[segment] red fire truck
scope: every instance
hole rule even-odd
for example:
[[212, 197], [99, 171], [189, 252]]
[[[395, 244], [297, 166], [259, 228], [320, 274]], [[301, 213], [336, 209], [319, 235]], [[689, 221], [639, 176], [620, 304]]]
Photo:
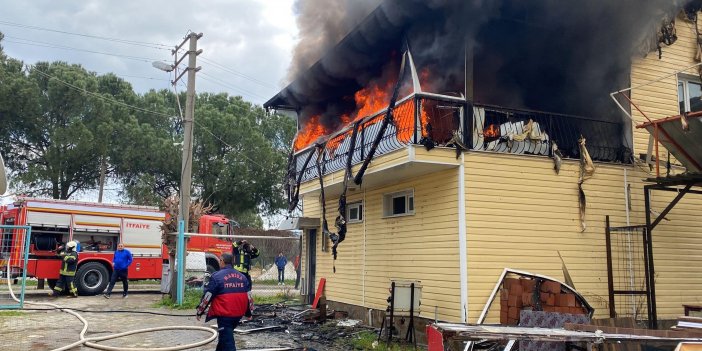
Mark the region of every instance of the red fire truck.
[[[132, 253], [135, 259], [129, 269], [129, 279], [161, 279], [163, 263], [168, 263], [168, 255], [161, 238], [161, 227], [166, 215], [155, 207], [123, 205], [29, 198], [20, 198], [12, 204], [0, 208], [0, 223], [7, 225], [19, 225], [32, 227], [26, 276], [46, 280], [51, 288], [58, 278], [61, 261], [56, 254], [57, 247], [71, 240], [77, 240], [80, 244], [79, 260], [75, 283], [80, 293], [84, 295], [100, 294], [107, 286], [112, 269], [111, 263], [117, 244], [121, 241]], [[222, 253], [231, 251], [231, 238], [191, 237], [186, 250], [205, 252], [208, 272], [216, 271], [219, 267], [219, 257]], [[13, 257], [12, 263], [19, 262], [18, 258], [23, 257], [20, 230], [5, 229], [0, 232], [0, 262]], [[203, 215], [199, 222], [200, 233], [226, 235], [232, 236], [236, 222], [221, 215]], [[12, 267], [12, 275], [20, 274], [21, 267]]]

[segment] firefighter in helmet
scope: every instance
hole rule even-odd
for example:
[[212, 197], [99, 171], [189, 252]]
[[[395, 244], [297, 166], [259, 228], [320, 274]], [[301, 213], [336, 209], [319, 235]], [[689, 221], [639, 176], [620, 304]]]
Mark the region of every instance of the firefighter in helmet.
[[233, 264], [233, 268], [240, 272], [247, 278], [249, 285], [249, 292], [251, 289], [251, 285], [252, 281], [250, 276], [249, 271], [251, 267], [251, 260], [258, 257], [260, 253], [259, 249], [255, 247], [249, 243], [245, 240], [233, 242], [233, 248], [232, 253], [234, 261]]
[[77, 268], [78, 258], [78, 254], [75, 249], [77, 245], [74, 241], [70, 241], [64, 246], [59, 247], [59, 256], [61, 257], [62, 261], [60, 272], [60, 276], [52, 292], [49, 293], [49, 296], [59, 296], [64, 290], [68, 290], [68, 291], [72, 297], [78, 297], [76, 288], [74, 284], [74, 279]]

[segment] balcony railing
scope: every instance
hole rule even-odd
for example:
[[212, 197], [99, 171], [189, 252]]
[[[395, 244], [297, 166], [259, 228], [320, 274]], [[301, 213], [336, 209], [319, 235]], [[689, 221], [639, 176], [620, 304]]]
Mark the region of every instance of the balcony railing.
[[[581, 136], [587, 139], [587, 148], [593, 160], [609, 162], [628, 162], [631, 158], [631, 149], [625, 146], [622, 123], [592, 119], [576, 116], [471, 104], [462, 98], [426, 93], [416, 93], [398, 101], [393, 111], [392, 122], [384, 131], [374, 157], [380, 156], [405, 147], [411, 144], [423, 145], [428, 148], [447, 146], [472, 150], [548, 156], [552, 156], [552, 145], [555, 141], [565, 158], [580, 158], [578, 142]], [[322, 174], [328, 174], [344, 169], [350, 153], [352, 165], [361, 164], [367, 156], [373, 143], [380, 131], [385, 111], [361, 119], [359, 123], [355, 146], [351, 151], [352, 125], [330, 136], [325, 143], [312, 145], [292, 155], [287, 181], [294, 188], [319, 176], [316, 161], [320, 159]]]

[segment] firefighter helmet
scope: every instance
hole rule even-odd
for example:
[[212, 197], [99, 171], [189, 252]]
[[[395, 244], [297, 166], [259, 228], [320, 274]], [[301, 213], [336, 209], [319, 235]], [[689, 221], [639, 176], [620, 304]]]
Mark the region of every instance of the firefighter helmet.
[[66, 244], [66, 248], [68, 249], [75, 250], [75, 249], [77, 245], [75, 241], [70, 241]]

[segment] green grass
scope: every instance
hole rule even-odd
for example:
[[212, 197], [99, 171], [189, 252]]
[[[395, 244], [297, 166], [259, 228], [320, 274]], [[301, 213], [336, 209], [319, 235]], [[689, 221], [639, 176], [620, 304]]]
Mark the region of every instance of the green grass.
[[13, 311], [0, 311], [0, 317], [9, 317], [20, 316], [24, 315], [24, 312], [20, 311], [16, 311], [12, 310]]
[[415, 351], [414, 347], [410, 345], [391, 343], [389, 348], [384, 341], [379, 342], [375, 348], [373, 348], [373, 343], [379, 339], [376, 333], [371, 331], [364, 331], [351, 338], [350, 340], [344, 340], [345, 346], [348, 346], [355, 350], [363, 350], [386, 351]]
[[254, 300], [254, 304], [274, 304], [289, 301], [299, 301], [299, 296], [283, 292], [281, 292], [272, 296], [264, 295], [253, 295]]
[[199, 305], [202, 295], [202, 291], [197, 289], [186, 289], [183, 298], [183, 305], [177, 305], [174, 300], [171, 300], [170, 296], [164, 295], [161, 300], [155, 303], [153, 307], [161, 308], [165, 307], [166, 308], [180, 310], [195, 309]]
[[[274, 286], [278, 284], [278, 280], [265, 280], [259, 281], [257, 280], [253, 282], [254, 286], [259, 285]], [[294, 278], [289, 280], [285, 280], [285, 286], [288, 287], [293, 287], [295, 286], [295, 282]]]

